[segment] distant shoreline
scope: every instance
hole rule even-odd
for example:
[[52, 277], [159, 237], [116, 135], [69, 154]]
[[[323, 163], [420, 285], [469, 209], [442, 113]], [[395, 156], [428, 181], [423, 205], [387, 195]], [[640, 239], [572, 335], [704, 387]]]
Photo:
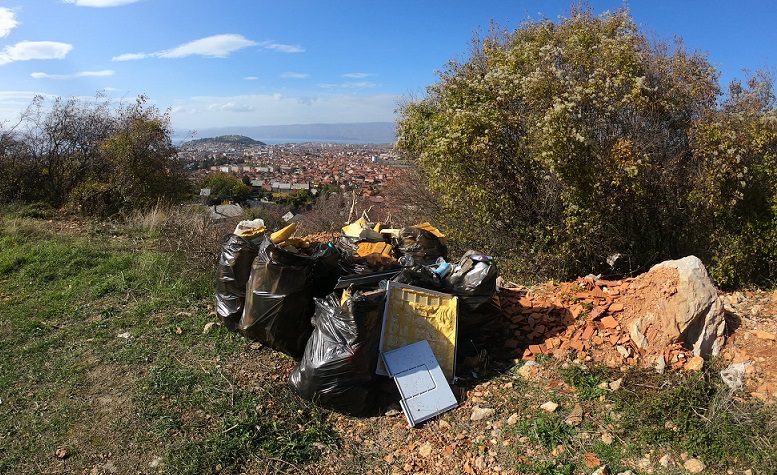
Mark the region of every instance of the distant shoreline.
[[[332, 144], [347, 145], [392, 145], [393, 142], [360, 141], [356, 140], [331, 139], [311, 138], [291, 138], [269, 139], [256, 138], [252, 137], [255, 140], [261, 141], [267, 145], [299, 144], [308, 143]], [[179, 146], [186, 142], [193, 140], [191, 137], [173, 137], [172, 140], [175, 145]], [[199, 138], [207, 138], [205, 137], [196, 137]]]

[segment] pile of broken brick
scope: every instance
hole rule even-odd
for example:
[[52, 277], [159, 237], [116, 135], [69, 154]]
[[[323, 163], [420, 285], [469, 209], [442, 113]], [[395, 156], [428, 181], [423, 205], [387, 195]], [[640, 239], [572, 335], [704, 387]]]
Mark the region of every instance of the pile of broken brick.
[[651, 365], [661, 353], [665, 364], [673, 369], [681, 369], [689, 365], [697, 365], [704, 361], [680, 343], [672, 343], [663, 348], [645, 349], [634, 343], [629, 333], [620, 322], [619, 315], [625, 309], [620, 297], [637, 292], [631, 285], [633, 278], [611, 281], [588, 277], [558, 284], [548, 283], [532, 289], [509, 283], [503, 283], [498, 294], [501, 307], [509, 322], [514, 337], [507, 340], [504, 346], [521, 351], [522, 360], [534, 360], [542, 354], [564, 360], [573, 355], [578, 359], [597, 362], [612, 367]]

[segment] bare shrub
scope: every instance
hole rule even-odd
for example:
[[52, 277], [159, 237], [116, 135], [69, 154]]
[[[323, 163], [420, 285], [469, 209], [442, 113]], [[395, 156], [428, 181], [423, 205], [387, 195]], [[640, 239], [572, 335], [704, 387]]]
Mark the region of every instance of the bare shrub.
[[164, 250], [184, 253], [188, 257], [193, 269], [213, 269], [219, 257], [223, 240], [225, 236], [233, 231], [236, 225], [244, 217], [237, 217], [218, 221], [213, 219], [209, 210], [205, 207], [196, 205], [184, 206], [177, 206], [160, 203], [144, 212], [140, 211], [133, 213], [127, 217], [126, 222], [128, 228], [149, 235], [158, 239], [159, 246]]

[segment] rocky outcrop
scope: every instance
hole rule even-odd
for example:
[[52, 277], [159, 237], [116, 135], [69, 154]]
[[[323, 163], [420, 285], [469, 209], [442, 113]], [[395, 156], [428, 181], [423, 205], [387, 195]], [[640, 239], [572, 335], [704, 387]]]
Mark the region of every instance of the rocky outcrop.
[[701, 261], [696, 256], [689, 256], [682, 259], [663, 262], [655, 266], [648, 272], [637, 277], [632, 283], [632, 288], [637, 291], [629, 296], [631, 301], [624, 301], [624, 312], [622, 323], [627, 329], [632, 340], [640, 348], [647, 350], [654, 348], [663, 348], [673, 343], [681, 343], [692, 350], [694, 355], [706, 357], [718, 355], [724, 343], [725, 322], [723, 304]]

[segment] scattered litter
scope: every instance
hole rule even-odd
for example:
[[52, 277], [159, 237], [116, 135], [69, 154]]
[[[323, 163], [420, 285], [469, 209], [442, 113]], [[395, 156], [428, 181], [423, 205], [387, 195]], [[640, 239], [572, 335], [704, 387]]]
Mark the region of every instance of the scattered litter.
[[207, 334], [214, 326], [218, 326], [218, 323], [216, 322], [209, 322], [207, 323], [206, 323], [203, 329], [203, 334]]
[[118, 338], [129, 339], [131, 336], [130, 332], [125, 332], [117, 335]]
[[740, 390], [744, 388], [744, 379], [747, 369], [751, 364], [750, 360], [745, 362], [735, 363], [730, 364], [727, 368], [723, 369], [720, 373], [723, 380], [726, 385], [733, 390]]
[[[403, 398], [399, 405], [412, 425], [458, 405], [449, 385], [456, 378], [457, 360], [481, 362], [484, 367], [489, 360], [486, 342], [501, 331], [492, 323], [501, 322], [497, 294], [498, 272], [493, 258], [470, 249], [460, 260], [448, 262], [446, 235], [428, 222], [396, 228], [373, 222], [365, 215], [344, 227], [334, 242], [317, 242], [323, 235], [296, 237], [296, 223], [272, 232], [262, 220], [241, 221], [224, 239], [217, 269], [215, 311], [219, 321], [204, 325], [203, 335], [219, 324], [254, 341], [250, 348], [268, 347], [299, 360], [288, 382], [298, 396], [334, 410], [355, 416], [370, 411], [382, 388], [379, 377], [392, 374]], [[384, 355], [399, 357], [410, 350], [414, 364], [427, 357], [423, 372], [389, 371]], [[422, 340], [430, 355], [415, 347]], [[477, 378], [481, 372], [472, 369], [472, 376]], [[462, 364], [463, 375], [470, 368]]]

